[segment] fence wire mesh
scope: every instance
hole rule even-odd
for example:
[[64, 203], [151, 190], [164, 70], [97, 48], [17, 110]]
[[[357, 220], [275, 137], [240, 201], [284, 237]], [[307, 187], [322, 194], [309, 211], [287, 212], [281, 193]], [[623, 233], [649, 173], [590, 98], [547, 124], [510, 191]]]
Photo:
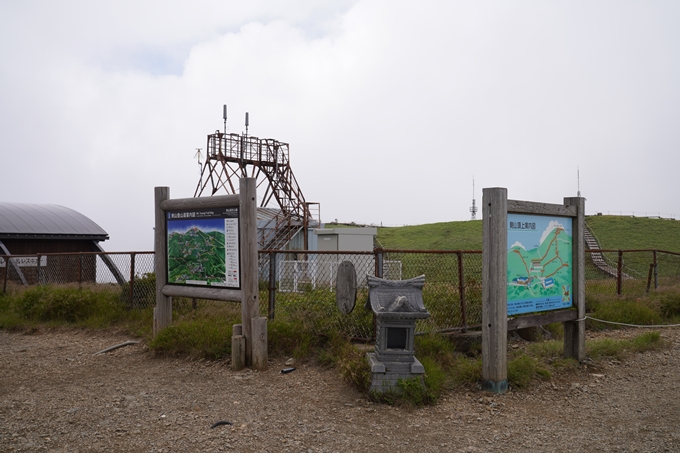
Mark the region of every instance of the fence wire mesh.
[[[337, 330], [348, 337], [370, 339], [374, 337], [374, 321], [372, 312], [365, 307], [368, 297], [366, 275], [373, 275], [393, 280], [400, 280], [426, 275], [426, 282], [423, 292], [423, 301], [431, 316], [416, 325], [417, 332], [440, 332], [479, 327], [482, 320], [482, 251], [404, 251], [376, 249], [372, 252], [310, 252], [266, 251], [259, 254], [260, 310], [262, 316], [300, 319], [321, 335]], [[128, 252], [124, 253], [84, 253], [0, 256], [0, 272], [4, 293], [12, 286], [18, 287], [42, 284], [92, 284], [111, 285], [119, 288], [122, 301], [130, 308], [147, 308], [155, 305], [156, 284], [154, 252]], [[680, 284], [680, 254], [653, 250], [620, 251], [616, 250], [593, 251], [586, 253], [586, 292], [637, 296], [658, 288]], [[342, 314], [337, 308], [335, 287], [338, 267], [342, 261], [351, 261], [357, 272], [357, 296], [355, 309], [348, 315]]]
[[116, 286], [120, 291], [121, 299], [129, 308], [143, 308], [155, 305], [155, 280], [154, 265], [155, 261], [153, 252], [128, 252], [124, 253], [74, 253], [16, 256], [0, 256], [0, 270], [3, 280], [3, 291], [12, 286], [83, 284], [95, 284]]

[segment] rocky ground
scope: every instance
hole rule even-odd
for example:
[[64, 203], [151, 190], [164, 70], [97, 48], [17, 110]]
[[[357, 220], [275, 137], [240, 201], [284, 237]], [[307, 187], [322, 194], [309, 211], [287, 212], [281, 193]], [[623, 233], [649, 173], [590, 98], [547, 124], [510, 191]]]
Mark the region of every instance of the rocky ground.
[[[293, 372], [282, 375], [283, 361], [272, 361], [268, 372], [232, 372], [224, 362], [202, 362], [155, 357], [142, 343], [95, 356], [95, 352], [130, 339], [111, 332], [56, 331], [27, 334], [0, 332], [0, 451], [53, 452], [109, 451], [124, 452], [247, 452], [442, 451], [461, 452], [574, 451], [651, 452], [680, 450], [680, 329], [662, 331], [662, 337], [671, 343], [670, 349], [634, 355], [624, 361], [603, 361], [557, 377], [526, 390], [494, 395], [472, 388], [449, 392], [437, 406], [412, 409], [370, 403], [342, 382], [335, 371], [302, 364]], [[615, 335], [636, 335], [640, 331], [623, 331]], [[211, 428], [218, 420], [232, 423]]]

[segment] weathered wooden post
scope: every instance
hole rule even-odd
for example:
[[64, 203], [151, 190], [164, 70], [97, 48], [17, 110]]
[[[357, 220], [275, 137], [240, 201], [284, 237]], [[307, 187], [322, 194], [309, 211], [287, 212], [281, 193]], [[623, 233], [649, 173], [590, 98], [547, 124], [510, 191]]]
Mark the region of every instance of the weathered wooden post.
[[266, 371], [268, 368], [268, 353], [267, 348], [268, 344], [267, 325], [267, 317], [255, 317], [251, 319], [252, 331], [252, 368], [259, 371]]
[[507, 234], [506, 230], [507, 212], [507, 188], [488, 188], [483, 190], [483, 236], [482, 257], [483, 263], [482, 280], [483, 284], [482, 297], [482, 386], [484, 390], [500, 393], [506, 392], [508, 387], [507, 376]]
[[231, 366], [232, 371], [238, 371], [242, 370], [246, 367], [245, 356], [245, 339], [243, 336], [241, 323], [233, 326], [231, 347], [232, 345]]
[[154, 243], [155, 255], [156, 299], [156, 306], [154, 309], [154, 314], [153, 335], [156, 336], [158, 332], [172, 323], [172, 298], [163, 294], [162, 290], [167, 283], [167, 228], [165, 216], [165, 211], [161, 208], [161, 203], [170, 198], [170, 191], [168, 187], [155, 187], [155, 239]]
[[241, 178], [240, 183], [240, 205], [241, 209], [240, 216], [242, 271], [243, 280], [242, 285], [242, 326], [246, 344], [246, 365], [250, 367], [253, 363], [253, 344], [252, 319], [259, 316], [258, 271], [257, 222], [256, 211], [257, 207], [256, 194], [256, 180], [252, 178]]
[[576, 208], [576, 216], [572, 220], [572, 296], [575, 303], [577, 314], [577, 320], [564, 322], [564, 353], [565, 357], [582, 361], [586, 358], [585, 343], [585, 236], [585, 198], [581, 197], [564, 198], [564, 206], [572, 206]]

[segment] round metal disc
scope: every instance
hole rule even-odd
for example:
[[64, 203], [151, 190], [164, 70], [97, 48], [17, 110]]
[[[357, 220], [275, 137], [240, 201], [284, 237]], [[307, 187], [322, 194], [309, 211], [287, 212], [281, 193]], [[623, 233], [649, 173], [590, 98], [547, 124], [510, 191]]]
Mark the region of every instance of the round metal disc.
[[351, 313], [354, 308], [356, 301], [356, 272], [353, 263], [349, 261], [343, 261], [338, 267], [336, 282], [336, 301], [338, 309], [345, 315]]

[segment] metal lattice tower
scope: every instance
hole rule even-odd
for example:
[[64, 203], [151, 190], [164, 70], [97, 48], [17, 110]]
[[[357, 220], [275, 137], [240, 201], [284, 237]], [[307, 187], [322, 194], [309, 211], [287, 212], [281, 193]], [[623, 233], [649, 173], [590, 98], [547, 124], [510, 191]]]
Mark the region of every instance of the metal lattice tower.
[[256, 137], [216, 131], [207, 136], [206, 157], [194, 196], [213, 195], [222, 190], [228, 194], [238, 194], [238, 179], [242, 177], [256, 178], [257, 193], [262, 195], [258, 206], [262, 208], [274, 208], [280, 211], [271, 218], [265, 227], [260, 228], [258, 240], [261, 249], [282, 249], [298, 231], [304, 230], [304, 249], [308, 248], [307, 229], [319, 225], [319, 220], [314, 218], [309, 206], [318, 207], [319, 203], [307, 203], [290, 165], [289, 154], [289, 145], [272, 139], [261, 139]]

